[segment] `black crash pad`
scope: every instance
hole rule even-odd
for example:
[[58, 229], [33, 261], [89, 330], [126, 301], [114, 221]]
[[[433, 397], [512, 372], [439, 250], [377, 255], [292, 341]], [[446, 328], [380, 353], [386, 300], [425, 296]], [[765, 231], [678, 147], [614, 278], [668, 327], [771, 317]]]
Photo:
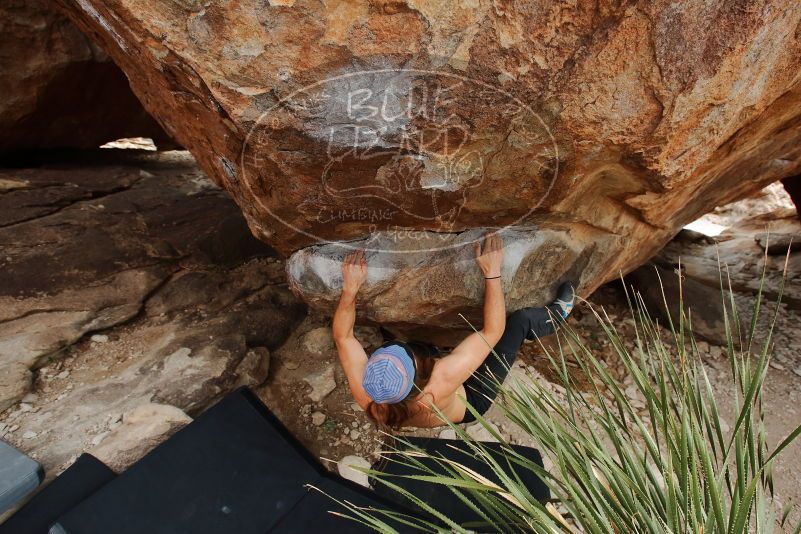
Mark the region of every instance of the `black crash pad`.
[[329, 514], [331, 510], [345, 511], [332, 500], [306, 487], [307, 483], [324, 489], [331, 495], [358, 504], [390, 509], [393, 505], [366, 489], [329, 472], [300, 444], [249, 390], [243, 388], [227, 396], [101, 489], [58, 520], [50, 533], [87, 534], [125, 534], [190, 532], [194, 534], [289, 532], [371, 532], [359, 523]]
[[115, 477], [114, 472], [100, 461], [89, 454], [82, 454], [73, 464], [35, 495], [11, 517], [0, 526], [0, 534], [47, 534], [50, 525], [64, 513], [70, 510]]
[[[400, 496], [384, 489], [373, 492], [326, 470], [286, 429], [252, 392], [243, 388], [230, 394], [124, 472], [60, 517], [50, 530], [50, 534], [162, 534], [184, 532], [195, 534], [235, 533], [239, 534], [329, 532], [340, 534], [373, 532], [361, 524], [329, 513], [347, 511], [329, 497], [306, 487], [310, 485], [341, 501], [408, 514], [411, 507]], [[443, 486], [406, 479], [394, 479], [450, 517], [463, 524], [475, 520], [475, 514], [455, 500], [450, 491]], [[454, 448], [465, 447], [461, 441], [411, 438], [412, 442], [433, 454], [443, 454], [452, 459], [470, 465], [464, 455]], [[536, 476], [516, 469], [534, 495], [547, 499], [547, 490]], [[541, 465], [539, 453], [534, 448], [514, 447], [517, 451]], [[413, 531], [407, 526], [381, 517], [400, 532]], [[385, 471], [400, 474], [392, 463], [382, 466]], [[471, 467], [493, 479], [480, 464]], [[497, 445], [486, 444], [496, 454], [503, 456]]]
[[[416, 467], [407, 466], [403, 461], [393, 460], [394, 454], [386, 454], [372, 468], [389, 476], [388, 481], [402, 487], [447, 517], [479, 531], [493, 531], [497, 529], [492, 525], [479, 526], [486, 522], [455, 494], [444, 486], [401, 476], [429, 474]], [[432, 458], [447, 458], [475, 472], [496, 484], [500, 484], [501, 480], [485, 462], [478, 460], [471, 455], [469, 445], [460, 440], [416, 437], [405, 437], [395, 440], [392, 449], [399, 450], [419, 449], [426, 452], [426, 456], [414, 458], [438, 474], [447, 476], [447, 471]], [[511, 462], [507, 459], [501, 444], [493, 442], [485, 442], [481, 444], [507, 474], [513, 473], [519, 480], [520, 484], [527, 488], [533, 497], [542, 502], [550, 499], [550, 490], [534, 471]], [[402, 495], [375, 480], [370, 480], [376, 493], [408, 509], [416, 509], [417, 513], [424, 516], [428, 514]], [[514, 451], [539, 467], [543, 467], [542, 457], [539, 451], [533, 448], [516, 445], [509, 445]], [[432, 517], [428, 517], [432, 521], [436, 520]]]

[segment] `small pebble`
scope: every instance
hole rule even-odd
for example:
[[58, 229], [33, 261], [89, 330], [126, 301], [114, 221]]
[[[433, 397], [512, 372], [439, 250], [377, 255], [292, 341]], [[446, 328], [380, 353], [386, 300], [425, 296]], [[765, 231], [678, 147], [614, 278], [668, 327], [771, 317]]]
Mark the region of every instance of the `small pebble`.
[[91, 336], [90, 340], [95, 343], [104, 343], [108, 342], [109, 339], [107, 335], [97, 334]]
[[720, 417], [719, 422], [721, 429], [721, 431], [725, 434], [729, 432], [730, 428], [730, 426], [726, 420]]
[[317, 411], [313, 413], [312, 412], [311, 418], [312, 416], [312, 423], [316, 426], [320, 426], [324, 423], [326, 419], [326, 415], [321, 412]]
[[341, 459], [337, 464], [337, 468], [340, 475], [345, 478], [361, 485], [365, 487], [369, 487], [368, 474], [353, 468], [370, 469], [371, 465], [370, 462], [363, 458], [352, 455], [350, 455]]
[[55, 376], [55, 378], [60, 379], [66, 379], [70, 374], [69, 370], [64, 370]]
[[632, 399], [631, 402], [631, 406], [637, 410], [641, 410], [646, 408], [646, 404], [642, 401], [638, 399]]
[[26, 440], [35, 438], [37, 435], [37, 433], [33, 431], [25, 431], [22, 435], [22, 439]]

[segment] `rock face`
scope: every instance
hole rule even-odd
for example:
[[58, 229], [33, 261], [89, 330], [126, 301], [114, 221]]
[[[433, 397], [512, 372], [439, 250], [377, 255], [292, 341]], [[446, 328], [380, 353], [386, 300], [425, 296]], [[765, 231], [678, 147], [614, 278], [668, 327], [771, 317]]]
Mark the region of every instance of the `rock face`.
[[1, 257], [0, 316], [0, 436], [41, 460], [52, 477], [82, 451], [94, 449], [120, 470], [188, 419], [229, 391], [241, 385], [256, 387], [267, 380], [272, 352], [279, 348], [305, 316], [305, 307], [287, 288], [284, 263], [275, 257], [275, 251], [251, 235], [238, 208], [222, 190], [206, 179], [187, 153], [163, 152], [149, 155], [117, 156], [116, 163], [60, 165], [56, 167], [0, 171], [0, 240], [3, 244]]
[[[692, 330], [696, 337], [719, 345], [725, 345], [727, 340], [723, 304], [723, 297], [720, 289], [691, 278], [685, 278], [680, 281], [676, 271], [650, 262], [629, 273], [625, 280], [642, 295], [643, 301], [650, 313], [659, 318], [664, 325], [674, 324], [678, 330], [680, 312], [679, 301], [680, 296], [684, 304], [685, 316], [691, 320]], [[665, 308], [666, 301], [669, 308]], [[734, 324], [730, 317], [730, 324]]]
[[46, 148], [96, 148], [103, 143], [121, 138], [135, 136], [150, 137], [161, 147], [176, 145], [158, 124], [144, 109], [131, 91], [126, 77], [105, 52], [90, 41], [48, 0], [5, 0], [0, 7], [0, 94], [4, 95], [0, 102], [0, 151]]
[[[373, 245], [371, 261], [384, 268], [367, 289], [373, 302], [363, 317], [417, 324], [454, 323], [456, 308], [475, 311], [480, 294], [469, 273], [456, 246], [468, 244], [479, 228], [513, 226], [514, 241], [529, 252], [507, 267], [509, 288], [524, 292], [513, 301], [544, 305], [559, 275], [581, 270], [579, 292], [584, 294], [648, 259], [684, 225], [710, 209], [801, 171], [801, 4], [775, 0], [675, 4], [664, 0], [493, 3], [369, 2], [257, 1], [223, 3], [111, 0], [57, 0], [68, 15], [107, 51], [128, 76], [140, 100], [197, 159], [206, 172], [233, 194], [254, 233], [286, 254], [295, 252], [291, 272], [295, 289], [309, 302], [328, 306], [337, 293], [335, 267], [308, 271], [342, 255], [329, 245], [303, 249], [333, 239]], [[420, 247], [441, 238], [446, 246]]]
[[122, 472], [156, 446], [168, 438], [178, 430], [193, 420], [182, 411], [174, 406], [152, 403], [148, 403], [139, 406], [122, 415], [121, 422], [118, 426], [105, 435], [98, 445], [88, 451], [117, 473]]
[[283, 266], [271, 248], [252, 237], [235, 205], [198, 171], [190, 157], [175, 155], [144, 159], [138, 164], [65, 169], [25, 169], [0, 172], [0, 240], [4, 244], [0, 265], [3, 275], [0, 299], [0, 411], [21, 398], [32, 386], [33, 370], [62, 355], [86, 334], [145, 317], [149, 334], [136, 359], [125, 372], [129, 389], [141, 382], [142, 392], [189, 411], [199, 408], [222, 392], [244, 382], [251, 384], [263, 382], [269, 363], [269, 351], [280, 343], [305, 311], [283, 283]]
[[340, 475], [345, 478], [366, 487], [370, 487], [368, 475], [358, 469], [371, 469], [371, 464], [365, 459], [354, 455], [350, 455], [341, 459], [337, 464], [337, 468]]
[[[475, 295], [482, 295], [484, 280], [475, 263], [472, 243], [482, 235], [481, 230], [469, 230], [456, 234], [420, 233], [413, 239], [398, 242], [389, 234], [379, 233], [366, 240], [347, 243], [352, 247], [362, 247], [374, 251], [365, 253], [368, 264], [368, 280], [360, 294], [359, 309], [364, 317], [385, 324], [401, 325], [408, 333], [416, 321], [427, 326], [429, 335], [434, 333], [432, 327], [469, 329], [466, 319], [480, 328], [481, 310], [475, 305]], [[505, 260], [502, 274], [507, 306], [512, 309], [528, 306], [533, 302], [547, 303], [553, 300], [559, 284], [566, 280], [592, 280], [602, 275], [590, 261], [596, 248], [616, 248], [621, 246], [618, 238], [591, 228], [566, 226], [561, 230], [539, 230], [522, 227], [506, 229], [501, 233], [505, 244]], [[351, 250], [338, 244], [306, 247], [292, 255], [286, 267], [295, 293], [303, 295], [312, 306], [330, 311], [335, 308], [341, 287], [341, 259]], [[378, 250], [391, 248], [397, 253], [387, 254]]]
[[[698, 337], [718, 345], [727, 345], [723, 305], [730, 309], [728, 287], [742, 295], [755, 295], [761, 290], [765, 305], [764, 318], [771, 317], [776, 300], [781, 296], [784, 307], [796, 310], [801, 309], [801, 254], [794, 244], [801, 240], [801, 226], [790, 198], [777, 183], [748, 198], [716, 209], [701, 219], [723, 229], [719, 235], [710, 237], [686, 230], [682, 231], [649, 263], [635, 270], [626, 277], [626, 282], [640, 292], [649, 311], [662, 319], [664, 325], [671, 319], [676, 325], [679, 317], [679, 296], [683, 299], [694, 332]], [[786, 345], [793, 343], [795, 328], [777, 328], [776, 342], [787, 336]], [[740, 305], [739, 314], [744, 317], [751, 313], [752, 304]], [[741, 318], [741, 330], [747, 333], [750, 319]], [[665, 308], [663, 290], [670, 308], [670, 318]], [[729, 309], [729, 321], [736, 332], [735, 322]], [[680, 265], [682, 274], [681, 282], [676, 273]], [[721, 292], [721, 282], [726, 290], [725, 296]]]

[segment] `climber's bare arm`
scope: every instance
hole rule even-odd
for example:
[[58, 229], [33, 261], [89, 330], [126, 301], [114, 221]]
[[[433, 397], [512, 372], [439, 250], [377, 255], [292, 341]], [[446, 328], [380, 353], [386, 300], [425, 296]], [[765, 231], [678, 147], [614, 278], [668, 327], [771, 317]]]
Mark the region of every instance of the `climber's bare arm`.
[[354, 327], [356, 315], [356, 300], [359, 289], [367, 277], [367, 266], [363, 251], [356, 251], [345, 258], [342, 268], [343, 274], [343, 287], [341, 297], [333, 319], [332, 330], [339, 358], [349, 384], [350, 390], [355, 400], [362, 408], [366, 408], [371, 400], [361, 385], [368, 357], [361, 344], [354, 336]]
[[482, 329], [471, 334], [447, 356], [442, 358], [436, 363], [427, 389], [437, 398], [446, 398], [456, 391], [484, 361], [495, 344], [500, 340], [505, 328], [506, 312], [502, 285], [500, 276], [503, 259], [503, 243], [500, 236], [491, 233], [486, 235], [483, 245], [476, 243], [476, 259], [485, 279], [484, 312], [484, 320]]

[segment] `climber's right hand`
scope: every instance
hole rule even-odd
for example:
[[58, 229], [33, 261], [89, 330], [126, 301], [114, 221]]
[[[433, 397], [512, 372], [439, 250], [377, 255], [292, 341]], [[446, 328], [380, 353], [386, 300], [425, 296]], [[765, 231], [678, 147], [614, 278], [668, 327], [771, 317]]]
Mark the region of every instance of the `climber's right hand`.
[[343, 281], [343, 293], [356, 294], [367, 278], [367, 264], [363, 250], [358, 250], [347, 255], [344, 260], [342, 265]]

